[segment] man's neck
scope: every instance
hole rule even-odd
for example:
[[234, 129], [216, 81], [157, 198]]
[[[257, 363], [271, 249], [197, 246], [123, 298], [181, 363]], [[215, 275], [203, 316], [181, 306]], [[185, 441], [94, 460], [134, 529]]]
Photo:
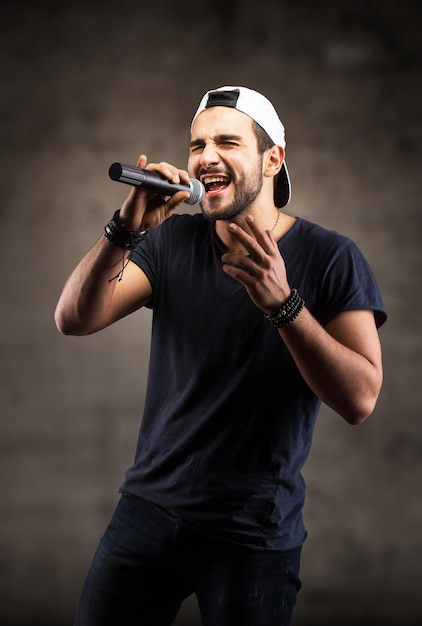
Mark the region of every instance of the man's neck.
[[242, 228], [249, 234], [254, 237], [250, 227], [246, 221], [246, 215], [253, 215], [255, 223], [260, 230], [269, 230], [273, 235], [276, 240], [280, 239], [293, 225], [296, 219], [284, 213], [273, 205], [264, 212], [263, 211], [257, 212], [252, 210], [230, 221], [222, 220], [216, 220], [215, 225], [215, 231], [224, 246], [228, 251], [234, 252], [247, 253], [233, 235], [228, 228], [230, 223], [235, 223]]

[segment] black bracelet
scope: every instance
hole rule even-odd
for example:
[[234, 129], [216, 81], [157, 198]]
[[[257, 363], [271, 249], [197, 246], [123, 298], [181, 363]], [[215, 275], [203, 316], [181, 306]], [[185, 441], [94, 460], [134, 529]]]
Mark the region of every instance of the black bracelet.
[[264, 314], [264, 317], [269, 320], [274, 328], [283, 328], [289, 326], [298, 316], [305, 306], [305, 302], [301, 297], [296, 289], [292, 289], [291, 293], [287, 301], [270, 314]]
[[104, 231], [104, 235], [111, 244], [117, 247], [128, 250], [133, 250], [141, 241], [145, 239], [147, 232], [146, 230], [138, 230], [132, 231], [123, 226], [120, 220], [120, 210], [118, 209], [114, 214], [112, 218], [105, 226]]

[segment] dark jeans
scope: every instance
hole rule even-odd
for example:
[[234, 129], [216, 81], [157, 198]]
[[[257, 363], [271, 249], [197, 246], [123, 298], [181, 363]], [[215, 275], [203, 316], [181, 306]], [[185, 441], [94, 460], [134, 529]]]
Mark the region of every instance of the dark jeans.
[[158, 511], [139, 498], [123, 495], [95, 555], [82, 592], [75, 622], [75, 626], [171, 626], [183, 601], [194, 592], [197, 598], [204, 626], [289, 626], [297, 593], [301, 585], [298, 576], [301, 547], [284, 552], [256, 550], [212, 539], [192, 531]]

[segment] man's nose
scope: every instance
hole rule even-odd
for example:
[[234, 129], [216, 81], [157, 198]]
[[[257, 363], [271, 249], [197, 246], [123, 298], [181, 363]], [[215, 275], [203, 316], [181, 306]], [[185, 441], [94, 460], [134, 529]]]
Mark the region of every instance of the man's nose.
[[220, 158], [218, 152], [213, 144], [210, 143], [205, 145], [202, 151], [201, 156], [201, 165], [207, 168], [219, 162]]

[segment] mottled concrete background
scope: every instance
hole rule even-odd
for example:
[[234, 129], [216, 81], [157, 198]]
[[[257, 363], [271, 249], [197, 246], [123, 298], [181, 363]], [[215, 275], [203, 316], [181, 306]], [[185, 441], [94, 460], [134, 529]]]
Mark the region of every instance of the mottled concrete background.
[[[35, 0], [1, 3], [1, 181], [0, 232], [2, 264], [1, 288], [0, 623], [6, 625], [70, 625], [87, 564], [118, 497], [117, 490], [132, 459], [144, 396], [151, 315], [146, 310], [89, 339], [60, 337], [53, 323], [54, 307], [64, 281], [78, 259], [102, 232], [103, 226], [129, 190], [107, 179], [112, 161], [135, 162], [138, 152], [185, 167], [190, 119], [204, 90], [224, 84], [245, 84], [263, 91], [276, 105], [287, 128], [287, 159], [294, 189], [289, 211], [350, 235], [364, 251], [377, 276], [391, 317], [380, 333], [384, 349], [385, 383], [375, 415], [361, 427], [351, 428], [326, 408], [321, 413], [306, 474], [309, 485], [306, 516], [310, 536], [304, 552], [302, 590], [295, 625], [417, 624], [422, 617], [421, 382], [421, 50], [420, 2], [414, 1], [225, 0], [221, 5], [203, 0], [100, 3], [80, 0], [67, 3]], [[189, 600], [177, 621], [178, 626], [199, 625], [195, 601]]]

